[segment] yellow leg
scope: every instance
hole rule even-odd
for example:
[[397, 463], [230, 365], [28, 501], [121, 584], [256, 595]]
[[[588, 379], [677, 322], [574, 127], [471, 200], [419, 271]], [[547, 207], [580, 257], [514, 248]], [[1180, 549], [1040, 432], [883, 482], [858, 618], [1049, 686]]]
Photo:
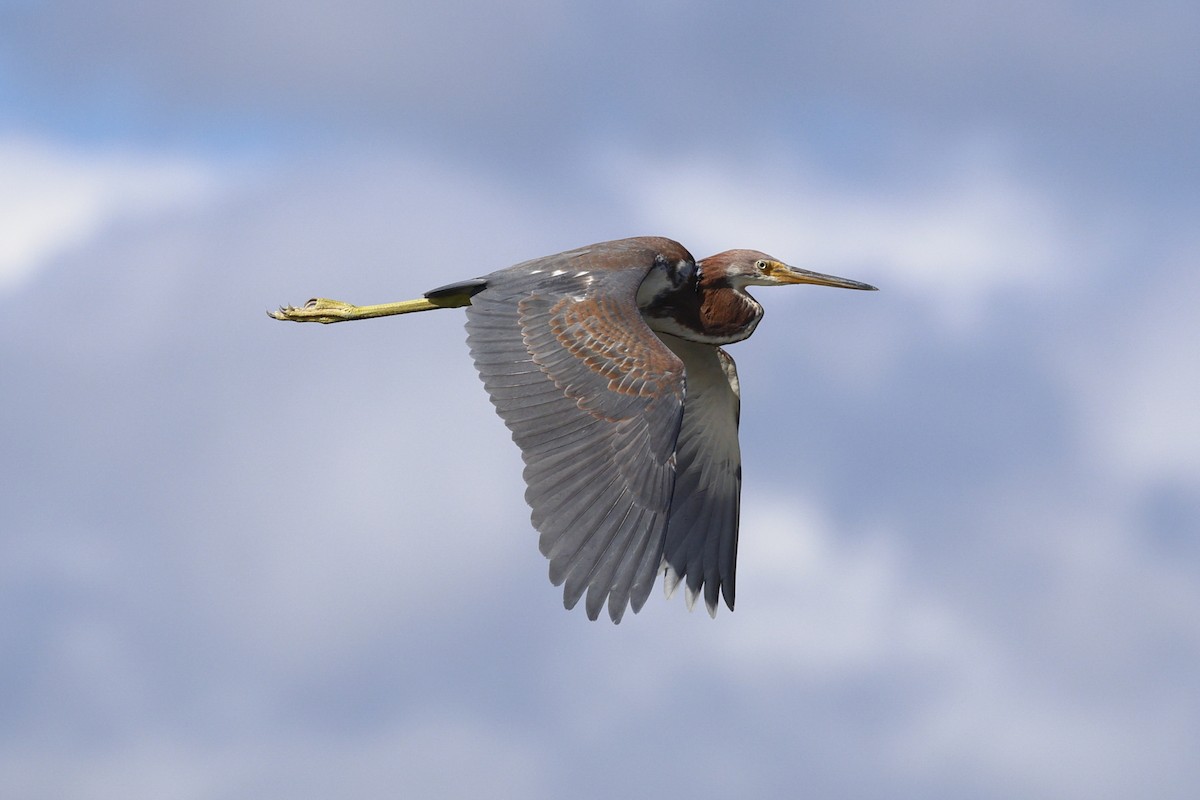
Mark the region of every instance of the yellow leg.
[[356, 306], [345, 302], [321, 298], [313, 298], [299, 308], [288, 305], [282, 307], [277, 311], [267, 311], [268, 315], [277, 320], [288, 320], [296, 322], [318, 322], [324, 324], [425, 311], [448, 306], [436, 304], [424, 298], [376, 305]]

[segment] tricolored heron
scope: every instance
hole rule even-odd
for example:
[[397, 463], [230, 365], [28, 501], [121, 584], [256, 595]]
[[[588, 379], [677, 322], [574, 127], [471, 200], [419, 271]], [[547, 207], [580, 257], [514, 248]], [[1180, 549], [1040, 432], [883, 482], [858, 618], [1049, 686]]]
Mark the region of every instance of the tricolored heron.
[[573, 608], [586, 591], [586, 614], [595, 620], [607, 599], [609, 618], [618, 623], [628, 605], [639, 612], [661, 569], [668, 598], [683, 581], [689, 609], [702, 591], [709, 613], [715, 617], [719, 594], [733, 610], [741, 477], [738, 425], [741, 396], [734, 361], [720, 346], [749, 338], [763, 315], [762, 306], [745, 291], [751, 285], [813, 284], [871, 291], [875, 286], [791, 267], [759, 251], [731, 250], [696, 262], [682, 245], [666, 238], [641, 237], [601, 243], [529, 261], [481, 277], [431, 290], [421, 299], [363, 307], [321, 298], [267, 313], [279, 320], [327, 323], [466, 306], [468, 342], [474, 362], [494, 405], [523, 454], [527, 499], [554, 585], [564, 585], [564, 606]]

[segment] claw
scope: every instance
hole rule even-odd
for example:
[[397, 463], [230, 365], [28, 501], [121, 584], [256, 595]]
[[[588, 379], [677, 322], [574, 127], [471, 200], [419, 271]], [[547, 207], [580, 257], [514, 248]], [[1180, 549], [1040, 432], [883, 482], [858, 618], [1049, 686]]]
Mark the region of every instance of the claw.
[[298, 321], [294, 315], [300, 310], [292, 305], [279, 305], [277, 312], [268, 310], [267, 313], [273, 319], [286, 321], [289, 320]]
[[311, 298], [299, 308], [289, 304], [281, 306], [278, 312], [268, 312], [273, 319], [299, 322], [316, 322], [325, 324], [350, 319], [357, 307], [338, 301], [315, 298]]

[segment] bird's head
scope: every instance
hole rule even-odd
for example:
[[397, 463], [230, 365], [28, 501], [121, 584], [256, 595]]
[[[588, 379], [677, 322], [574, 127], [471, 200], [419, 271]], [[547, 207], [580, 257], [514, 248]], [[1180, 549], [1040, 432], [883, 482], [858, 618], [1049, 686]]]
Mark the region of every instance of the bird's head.
[[769, 286], [795, 284], [809, 284], [861, 290], [876, 290], [874, 286], [852, 280], [792, 267], [762, 252], [751, 250], [731, 250], [707, 258], [700, 262], [701, 280], [706, 283], [723, 283], [737, 289], [753, 285]]

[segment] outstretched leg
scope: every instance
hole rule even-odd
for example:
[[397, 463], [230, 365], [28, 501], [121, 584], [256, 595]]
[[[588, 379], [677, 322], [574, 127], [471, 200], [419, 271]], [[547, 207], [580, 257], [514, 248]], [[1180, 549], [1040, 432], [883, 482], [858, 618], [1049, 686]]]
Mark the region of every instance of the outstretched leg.
[[486, 279], [478, 278], [447, 285], [427, 292], [423, 298], [377, 305], [357, 306], [345, 302], [321, 298], [312, 298], [299, 309], [290, 305], [280, 307], [278, 311], [267, 311], [267, 315], [275, 319], [299, 322], [317, 322], [325, 324], [424, 311], [440, 308], [455, 308], [470, 305], [472, 297], [487, 287]]
[[277, 320], [287, 320], [297, 322], [317, 322], [325, 324], [424, 311], [451, 306], [435, 303], [423, 298], [384, 304], [358, 306], [340, 301], [314, 297], [299, 308], [290, 305], [280, 307], [278, 311], [267, 311], [268, 315]]

